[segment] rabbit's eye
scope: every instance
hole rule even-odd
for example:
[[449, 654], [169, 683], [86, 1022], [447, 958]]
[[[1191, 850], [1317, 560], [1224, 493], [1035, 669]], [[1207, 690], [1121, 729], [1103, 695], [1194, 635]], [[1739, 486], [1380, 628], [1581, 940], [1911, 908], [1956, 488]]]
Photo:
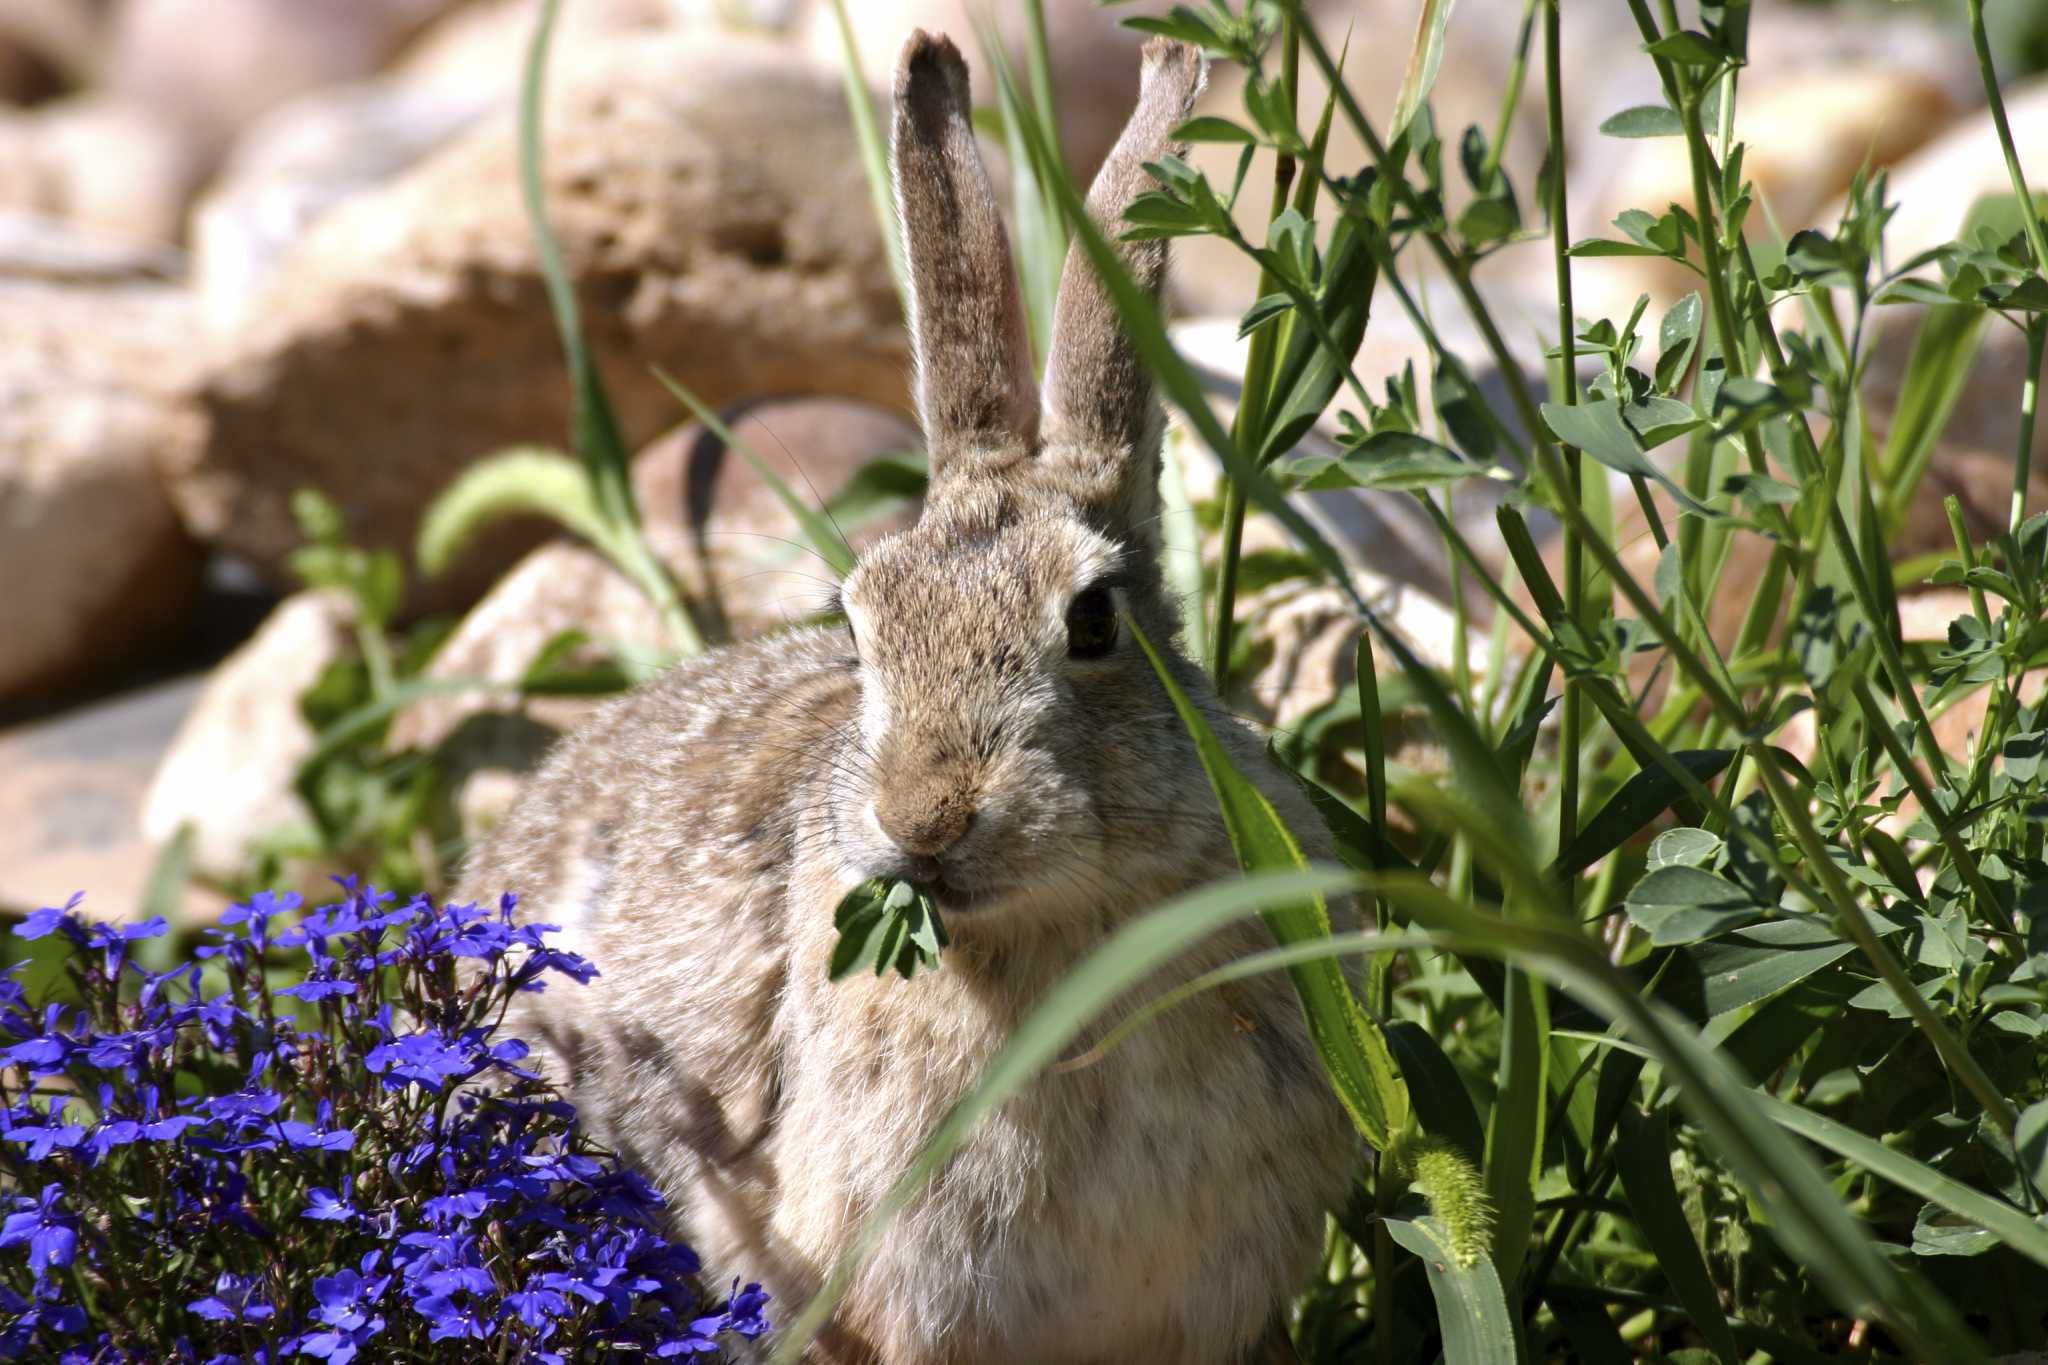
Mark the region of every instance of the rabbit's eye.
[[1101, 658], [1108, 653], [1116, 640], [1118, 628], [1116, 607], [1113, 595], [1107, 586], [1097, 585], [1086, 589], [1075, 597], [1067, 611], [1066, 624], [1070, 657], [1081, 659]]

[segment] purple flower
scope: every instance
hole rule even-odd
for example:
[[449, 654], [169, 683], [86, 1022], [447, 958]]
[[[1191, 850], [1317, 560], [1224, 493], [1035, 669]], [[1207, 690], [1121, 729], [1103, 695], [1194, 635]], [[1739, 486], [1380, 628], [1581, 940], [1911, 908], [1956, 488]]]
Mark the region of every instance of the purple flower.
[[41, 1282], [49, 1268], [61, 1268], [72, 1263], [78, 1242], [75, 1220], [58, 1208], [58, 1201], [64, 1192], [59, 1184], [45, 1184], [38, 1199], [18, 1198], [14, 1201], [18, 1211], [9, 1215], [0, 1226], [0, 1249], [25, 1244], [29, 1247], [29, 1265], [36, 1279]]
[[278, 1125], [279, 1131], [289, 1145], [299, 1149], [330, 1151], [347, 1151], [354, 1146], [355, 1134], [347, 1130], [324, 1130], [299, 1121], [287, 1120]]
[[360, 1216], [359, 1212], [349, 1200], [348, 1184], [344, 1184], [344, 1194], [338, 1195], [330, 1189], [316, 1187], [308, 1191], [308, 1206], [302, 1214], [303, 1218], [319, 1221], [348, 1221]]
[[256, 1296], [257, 1281], [225, 1271], [217, 1277], [214, 1294], [186, 1304], [187, 1310], [209, 1322], [262, 1322], [274, 1316], [275, 1308]]

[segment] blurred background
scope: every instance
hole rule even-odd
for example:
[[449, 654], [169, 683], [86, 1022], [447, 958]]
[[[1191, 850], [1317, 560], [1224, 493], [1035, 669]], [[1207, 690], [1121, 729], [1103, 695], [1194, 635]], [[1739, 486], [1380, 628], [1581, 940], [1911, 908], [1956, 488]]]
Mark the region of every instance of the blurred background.
[[[360, 642], [347, 604], [301, 585], [296, 490], [326, 493], [348, 542], [409, 557], [426, 506], [471, 462], [515, 446], [565, 444], [570, 396], [516, 186], [513, 106], [535, 0], [0, 0], [0, 906], [29, 909], [87, 887], [102, 914], [128, 913], [177, 830], [191, 870], [227, 885], [253, 867], [250, 850], [307, 820], [296, 781], [317, 740], [305, 700]], [[650, 532], [698, 608], [731, 636], [773, 627], [816, 606], [821, 580], [793, 562], [785, 510], [686, 415], [650, 372], [658, 364], [719, 410], [795, 485], [833, 494], [879, 457], [911, 452], [905, 336], [848, 116], [840, 32], [824, 0], [566, 0], [547, 99], [545, 191], [628, 442]], [[1757, 0], [1738, 122], [1766, 208], [1751, 225], [1771, 238], [1827, 221], [1859, 166], [1889, 165], [1905, 209], [1891, 230], [1895, 260], [1954, 235], [1964, 205], [2006, 186], [1960, 19], [1961, 3]], [[437, 576], [411, 572], [391, 623], [440, 677], [511, 683], [562, 632], [650, 645], [657, 623], [605, 561], [540, 524], [506, 523]], [[1600, 138], [1607, 116], [1657, 97], [1621, 0], [1565, 0], [1573, 235], [1598, 235], [1620, 209], [1691, 198], [1677, 143]], [[1505, 167], [1529, 204], [1542, 147], [1540, 65], [1502, 122], [1526, 0], [1461, 0], [1434, 95], [1439, 128], [1506, 127]], [[1137, 39], [1118, 20], [1163, 6], [1043, 0], [1064, 154], [1084, 179], [1117, 134], [1133, 93]], [[399, 714], [388, 746], [424, 752], [466, 731], [482, 746], [462, 800], [483, 811], [577, 705], [459, 694]], [[1306, 714], [1346, 667], [1328, 601], [1275, 612], [1242, 703], [1271, 720]], [[1936, 487], [2000, 509], [2022, 350], [1993, 334], [1978, 369], [1995, 403], [1964, 403], [1937, 459]], [[1366, 501], [1338, 516], [1348, 545], [1431, 657], [1443, 653], [1440, 554], [1409, 555], [1404, 508]], [[1206, 242], [1179, 259], [1172, 293], [1182, 343], [1227, 392], [1254, 272]], [[1369, 114], [1386, 117], [1406, 61], [1419, 0], [1312, 0], [1323, 33], [1351, 37], [1348, 73]], [[949, 31], [969, 49], [979, 102], [992, 97], [965, 0], [847, 0], [861, 63], [878, 106], [901, 38], [914, 24]], [[2048, 147], [2048, 6], [2012, 0], [1989, 7], [2019, 146]], [[1550, 324], [1548, 250], [1540, 243], [1490, 258], [1481, 280], [1517, 325], [1510, 342], [1536, 374]], [[1639, 292], [1668, 305], [1684, 283], [1626, 261], [1582, 264], [1580, 313], [1625, 313]], [[1390, 308], [1374, 320], [1360, 364], [1371, 387], [1424, 352]], [[1904, 350], [1873, 348], [1874, 421]], [[1022, 52], [1022, 0], [996, 0], [996, 30]], [[1238, 108], [1240, 79], [1221, 71], [1206, 98], [1218, 113]], [[1196, 160], [1227, 184], [1235, 148], [1203, 148]], [[1363, 165], [1363, 151], [1340, 133], [1330, 160]]]

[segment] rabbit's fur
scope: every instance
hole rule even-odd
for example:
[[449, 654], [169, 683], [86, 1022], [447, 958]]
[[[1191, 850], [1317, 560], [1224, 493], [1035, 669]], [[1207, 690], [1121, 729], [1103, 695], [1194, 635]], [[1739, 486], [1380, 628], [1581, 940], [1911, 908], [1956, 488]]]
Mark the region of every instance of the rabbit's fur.
[[[1140, 648], [1123, 630], [1101, 658], [1070, 658], [1069, 606], [1087, 586], [1110, 583], [1116, 606], [1157, 642], [1177, 628], [1158, 566], [1159, 409], [1114, 311], [1078, 247], [1064, 273], [1041, 402], [1002, 223], [968, 124], [967, 71], [947, 39], [914, 33], [897, 73], [893, 160], [913, 287], [918, 399], [933, 463], [921, 522], [870, 549], [841, 586], [849, 627], [803, 629], [692, 661], [610, 707], [557, 750], [467, 869], [465, 896], [520, 891], [527, 916], [560, 924], [603, 976], [533, 998], [519, 1026], [590, 1123], [666, 1191], [713, 1284], [760, 1278], [784, 1315], [803, 1304], [931, 1132], [1045, 991], [1129, 916], [1237, 869], [1199, 759]], [[1044, 1074], [981, 1126], [870, 1254], [813, 1358], [912, 1364], [1246, 1361], [1318, 1253], [1324, 1208], [1342, 1195], [1357, 1151], [1285, 976], [1269, 973], [1169, 1011], [1094, 1064]], [[933, 885], [952, 939], [938, 972], [827, 982], [835, 905], [855, 882], [879, 874]], [[1089, 196], [1110, 235], [1200, 89], [1203, 67], [1193, 50], [1155, 40], [1145, 51], [1138, 109]], [[1199, 670], [1175, 653], [1169, 666], [1293, 830], [1321, 827], [1249, 731], [1222, 713]], [[1135, 993], [1140, 999], [1271, 942], [1255, 920], [1218, 934]], [[1119, 246], [1135, 278], [1156, 291], [1166, 260], [1161, 241]]]

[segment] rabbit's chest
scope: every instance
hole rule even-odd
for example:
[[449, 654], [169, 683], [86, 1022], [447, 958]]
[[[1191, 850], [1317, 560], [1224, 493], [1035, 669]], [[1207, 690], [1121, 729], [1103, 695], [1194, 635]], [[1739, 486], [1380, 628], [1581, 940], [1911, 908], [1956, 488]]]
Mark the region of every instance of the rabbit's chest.
[[[899, 1215], [870, 1259], [845, 1312], [891, 1361], [997, 1360], [1215, 1359], [1215, 1344], [1255, 1336], [1276, 1293], [1299, 1274], [1326, 1202], [1340, 1194], [1352, 1152], [1345, 1124], [1319, 1074], [1290, 998], [1201, 998], [1087, 1065], [1050, 1069], [977, 1126], [923, 1195]], [[835, 1079], [785, 1096], [784, 1233], [828, 1264], [917, 1154], [955, 1100], [975, 1082], [1007, 1033], [957, 1018], [894, 1037], [873, 1055], [846, 1048], [821, 1075]]]

